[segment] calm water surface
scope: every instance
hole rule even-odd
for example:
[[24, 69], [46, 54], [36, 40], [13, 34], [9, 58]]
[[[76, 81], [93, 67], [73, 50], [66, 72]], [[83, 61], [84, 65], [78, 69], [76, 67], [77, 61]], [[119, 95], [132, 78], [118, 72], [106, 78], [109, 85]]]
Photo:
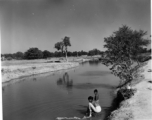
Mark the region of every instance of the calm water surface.
[[54, 120], [58, 117], [75, 117], [73, 116], [82, 117], [85, 115], [88, 102], [87, 98], [91, 95], [93, 96], [93, 90], [98, 88], [100, 100], [100, 104], [102, 108], [102, 113], [95, 116], [90, 120], [104, 120], [110, 109], [112, 102], [114, 98], [114, 94], [113, 92], [115, 88], [119, 83], [119, 79], [110, 73], [107, 67], [103, 65], [96, 62], [90, 62], [83, 64], [76, 68], [68, 70], [61, 71], [54, 73], [49, 73], [41, 75], [33, 76], [25, 78], [21, 81], [14, 83], [8, 85], [3, 87], [3, 114], [4, 120]]

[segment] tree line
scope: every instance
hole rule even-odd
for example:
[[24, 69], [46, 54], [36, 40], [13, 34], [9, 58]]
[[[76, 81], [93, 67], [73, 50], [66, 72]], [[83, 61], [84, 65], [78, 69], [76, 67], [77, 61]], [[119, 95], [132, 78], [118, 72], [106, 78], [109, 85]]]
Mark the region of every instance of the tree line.
[[[30, 59], [28, 60], [33, 59], [45, 59], [53, 57], [65, 57], [65, 56], [64, 52], [59, 51], [51, 52], [47, 50], [45, 50], [43, 51], [37, 48], [29, 48], [26, 52], [22, 53], [24, 52], [18, 52], [11, 54], [1, 54], [1, 59], [3, 56], [6, 60], [10, 60], [14, 59], [19, 60], [28, 59], [26, 60]], [[84, 55], [92, 56], [95, 55], [101, 55], [102, 53], [103, 52], [97, 49], [94, 49], [87, 52], [87, 51], [80, 50], [82, 51], [76, 51], [70, 52], [72, 51], [67, 51], [67, 56], [71, 57], [70, 56], [76, 57]]]
[[25, 52], [24, 53], [20, 52], [15, 53], [11, 54], [1, 54], [1, 58], [5, 58], [7, 60], [17, 59], [20, 60], [25, 59], [29, 60], [34, 59], [44, 59], [54, 57], [66, 57], [66, 61], [68, 61], [67, 58], [67, 56], [72, 56], [76, 57], [84, 55], [92, 56], [95, 55], [101, 55], [103, 52], [97, 49], [94, 49], [87, 52], [82, 50], [80, 51], [73, 51], [75, 52], [68, 51], [68, 47], [70, 47], [71, 46], [70, 37], [65, 36], [62, 40], [62, 41], [55, 43], [54, 48], [58, 50], [54, 52], [51, 52], [47, 50], [42, 51], [37, 48], [30, 48]]

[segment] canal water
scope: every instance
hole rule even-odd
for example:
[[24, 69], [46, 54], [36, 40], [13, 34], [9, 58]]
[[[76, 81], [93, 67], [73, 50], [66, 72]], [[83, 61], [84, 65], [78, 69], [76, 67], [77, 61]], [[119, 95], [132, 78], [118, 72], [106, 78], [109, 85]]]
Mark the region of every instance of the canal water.
[[3, 99], [3, 119], [6, 120], [55, 120], [59, 117], [67, 117], [72, 119], [72, 117], [77, 117], [81, 118], [86, 115], [87, 106], [89, 101], [87, 100], [88, 96], [94, 96], [93, 89], [97, 89], [99, 93], [100, 104], [102, 108], [102, 112], [89, 119], [90, 120], [105, 120], [111, 109], [113, 98], [114, 100], [114, 92], [115, 88], [119, 83], [119, 79], [110, 73], [109, 69], [105, 66], [98, 62], [88, 62], [82, 64], [78, 67], [67, 70], [60, 71], [53, 73], [49, 73], [28, 77], [13, 83], [8, 83], [7, 85], [3, 85], [3, 91], [2, 95]]

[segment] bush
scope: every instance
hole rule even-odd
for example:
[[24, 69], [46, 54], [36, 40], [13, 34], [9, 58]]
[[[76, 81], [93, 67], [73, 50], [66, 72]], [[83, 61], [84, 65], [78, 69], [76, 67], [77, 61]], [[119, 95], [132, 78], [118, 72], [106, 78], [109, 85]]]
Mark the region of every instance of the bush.
[[14, 56], [15, 58], [21, 60], [19, 59], [23, 59], [24, 55], [22, 52], [18, 52], [14, 54]]
[[151, 56], [141, 56], [138, 58], [139, 62], [145, 62], [151, 59]]
[[44, 51], [43, 52], [43, 58], [46, 58], [53, 57], [53, 53], [50, 52], [46, 50]]
[[42, 51], [37, 48], [31, 48], [24, 53], [24, 58], [27, 59], [39, 59], [43, 58], [43, 54]]
[[14, 58], [10, 57], [5, 58], [8, 60], [12, 60]]

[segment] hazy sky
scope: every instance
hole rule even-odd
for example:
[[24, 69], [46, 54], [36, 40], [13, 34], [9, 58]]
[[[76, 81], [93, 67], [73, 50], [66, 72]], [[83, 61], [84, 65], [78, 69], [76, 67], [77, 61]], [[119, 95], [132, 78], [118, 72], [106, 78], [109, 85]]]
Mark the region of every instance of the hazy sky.
[[69, 36], [71, 41], [72, 46], [68, 49], [71, 51], [77, 51], [83, 50], [87, 51], [95, 48], [103, 50], [104, 41], [104, 37], [107, 37], [124, 24], [127, 25], [133, 29], [139, 30], [139, 28], [148, 32], [147, 38], [150, 36], [150, 0], [0, 0], [0, 4], [1, 38], [1, 49], [2, 53], [13, 53], [19, 51], [24, 52], [31, 47], [37, 47], [41, 50], [48, 50], [52, 52], [55, 52], [54, 45], [56, 42], [61, 41], [64, 36]]

